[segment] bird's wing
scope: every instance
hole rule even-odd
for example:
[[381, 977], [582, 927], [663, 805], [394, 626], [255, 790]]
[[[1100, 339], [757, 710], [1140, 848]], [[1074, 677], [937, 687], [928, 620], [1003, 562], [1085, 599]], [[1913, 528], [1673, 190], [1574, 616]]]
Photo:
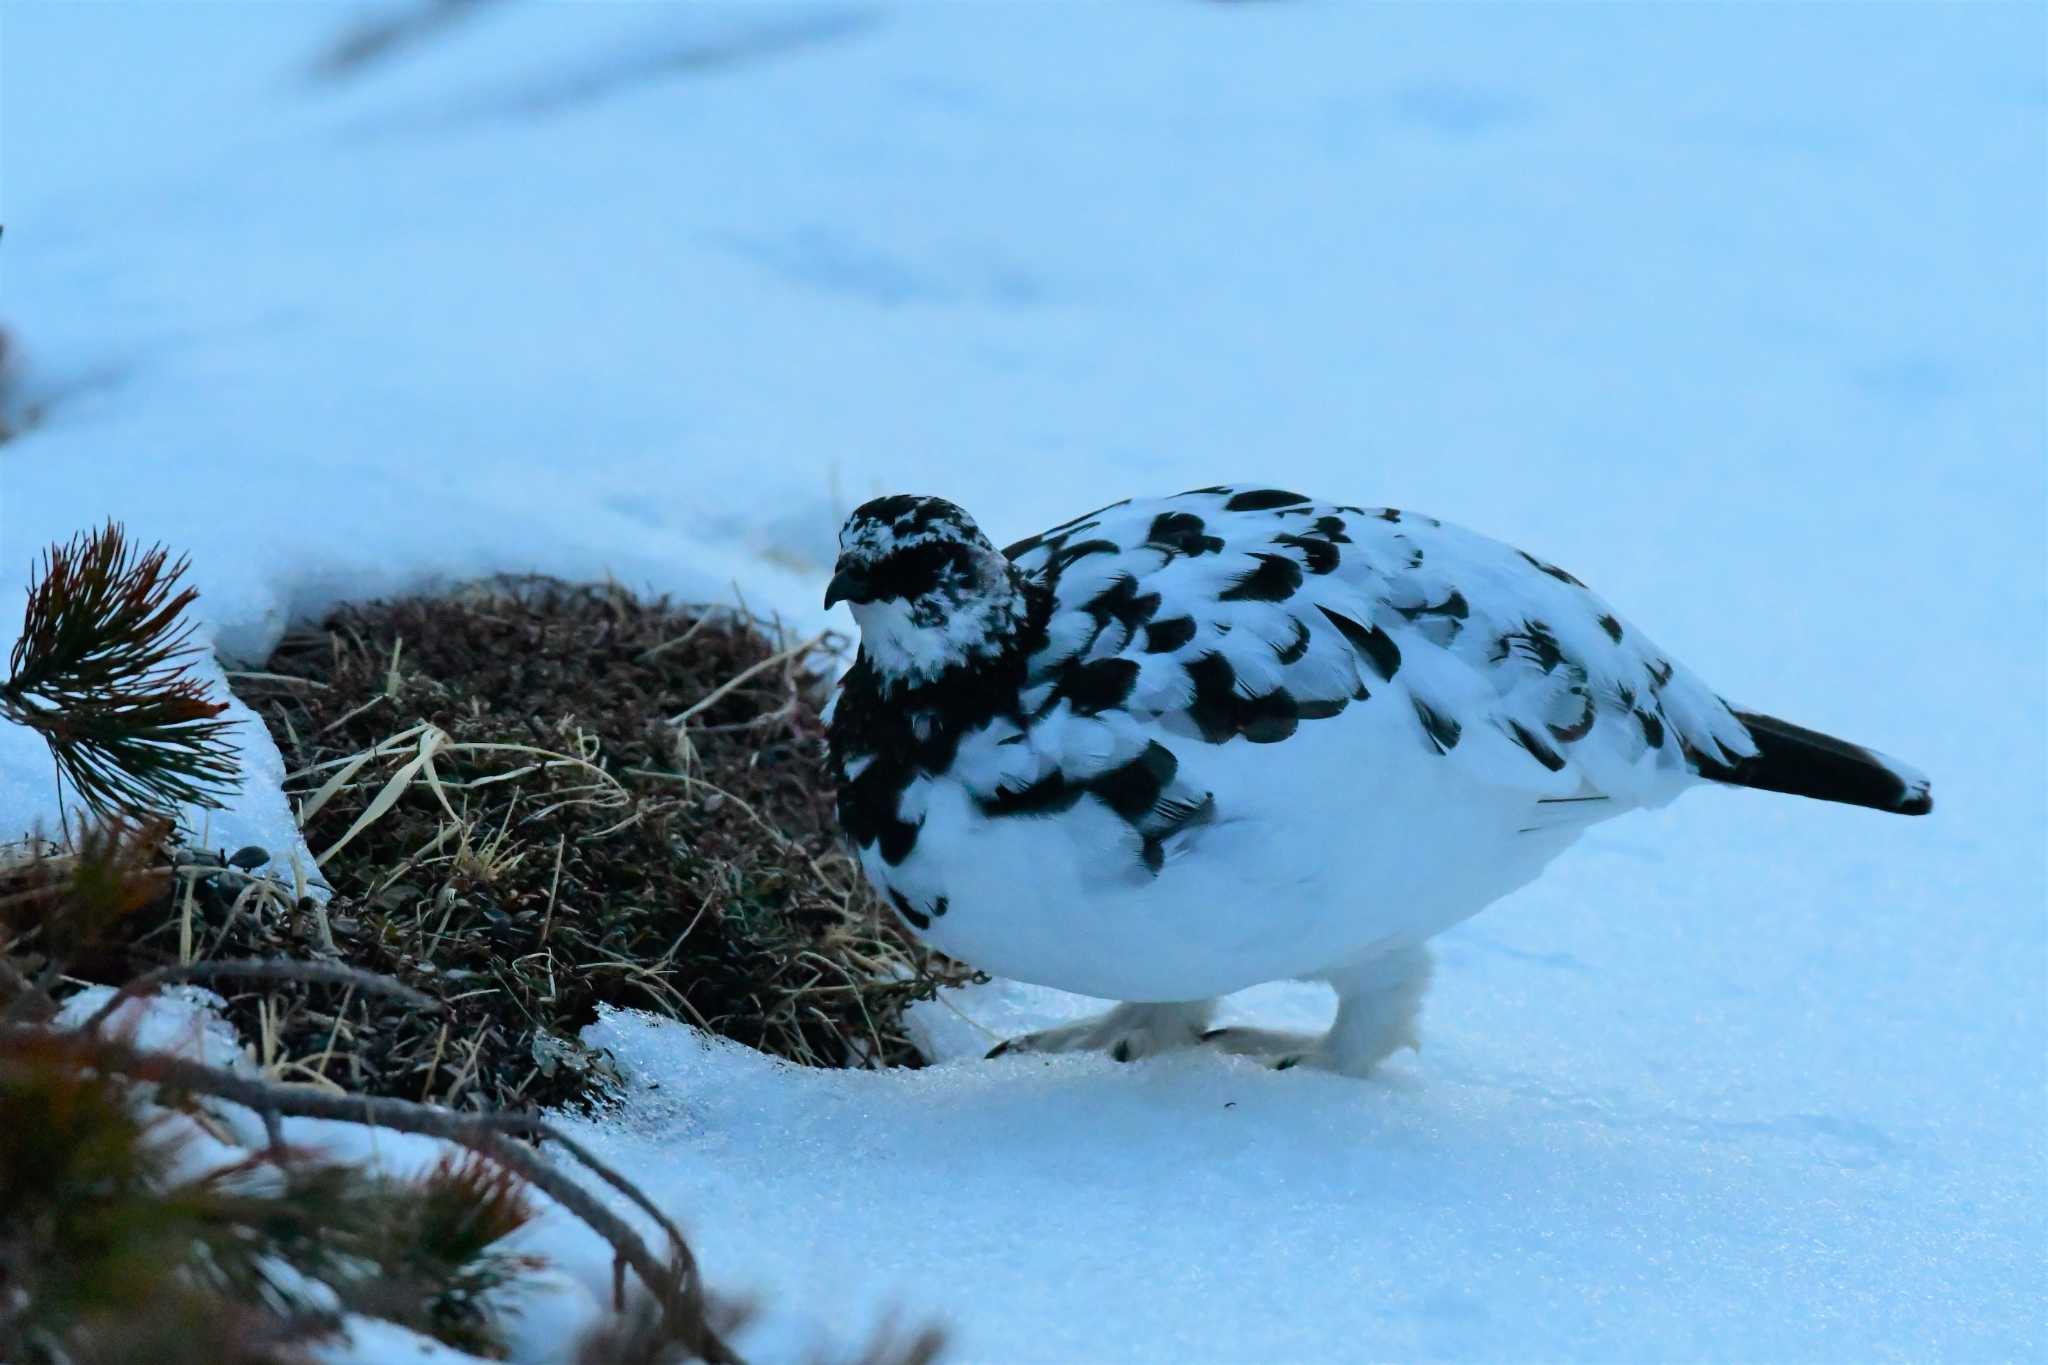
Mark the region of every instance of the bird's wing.
[[[1545, 806], [1589, 799], [1624, 805], [1658, 803], [1690, 783], [1702, 762], [1732, 764], [1757, 752], [1747, 730], [1726, 704], [1568, 572], [1492, 539], [1411, 512], [1318, 503], [1282, 490], [1222, 487], [1112, 505], [1005, 550], [1054, 595], [1046, 642], [1031, 661], [1024, 707], [1039, 755], [1073, 749], [1062, 781], [1139, 762], [1150, 726], [1208, 743], [1280, 741], [1356, 705], [1387, 708], [1405, 717], [1397, 732], [1489, 783], [1527, 791]], [[1194, 793], [1175, 793], [1169, 780], [1154, 793], [1184, 809]], [[1039, 724], [1062, 727], [1057, 745], [1041, 742]]]

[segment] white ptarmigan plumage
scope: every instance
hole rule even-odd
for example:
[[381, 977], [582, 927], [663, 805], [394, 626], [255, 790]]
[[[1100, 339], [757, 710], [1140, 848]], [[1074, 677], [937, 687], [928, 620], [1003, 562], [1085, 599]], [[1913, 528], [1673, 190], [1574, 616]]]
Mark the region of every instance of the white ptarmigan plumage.
[[[998, 552], [958, 506], [908, 494], [870, 501], [847, 520], [827, 602], [848, 601], [861, 631], [861, 651], [835, 702], [829, 730], [841, 821], [870, 880], [925, 939], [964, 962], [1015, 979], [1127, 1002], [1092, 1022], [1014, 1040], [1003, 1049], [1103, 1048], [1122, 1060], [1202, 1040], [1360, 1075], [1415, 1038], [1414, 1020], [1430, 969], [1425, 941], [1528, 882], [1590, 825], [1711, 780], [1915, 814], [1931, 809], [1927, 779], [1905, 765], [1853, 745], [1730, 706], [1569, 573], [1501, 543], [1412, 512], [1320, 503], [1281, 489], [1219, 487], [1114, 504]], [[1340, 996], [1334, 1027], [1321, 1039], [1206, 1029], [1213, 997], [1264, 981], [1326, 979]]]

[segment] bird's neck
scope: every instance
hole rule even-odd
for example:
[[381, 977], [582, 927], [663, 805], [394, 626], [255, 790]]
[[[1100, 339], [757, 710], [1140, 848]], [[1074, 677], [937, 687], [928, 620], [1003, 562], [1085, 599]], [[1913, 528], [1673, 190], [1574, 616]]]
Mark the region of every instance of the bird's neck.
[[863, 604], [853, 611], [861, 630], [861, 653], [873, 671], [879, 694], [889, 698], [971, 680], [980, 675], [1020, 667], [1033, 632], [1041, 633], [1050, 608], [1050, 593], [1008, 564], [1001, 584], [961, 595], [933, 594], [908, 603], [902, 600]]

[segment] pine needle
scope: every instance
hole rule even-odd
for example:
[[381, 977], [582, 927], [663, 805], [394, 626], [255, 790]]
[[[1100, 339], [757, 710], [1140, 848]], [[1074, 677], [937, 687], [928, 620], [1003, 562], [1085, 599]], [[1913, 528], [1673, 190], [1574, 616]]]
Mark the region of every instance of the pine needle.
[[60, 778], [97, 815], [156, 813], [186, 805], [217, 806], [236, 775], [237, 750], [226, 737], [235, 722], [222, 718], [227, 704], [210, 699], [205, 684], [190, 675], [192, 622], [181, 619], [197, 590], [177, 587], [188, 561], [171, 561], [162, 545], [137, 551], [118, 522], [47, 549], [30, 584], [24, 628], [9, 657], [9, 676], [0, 686], [0, 714], [38, 732], [49, 746]]

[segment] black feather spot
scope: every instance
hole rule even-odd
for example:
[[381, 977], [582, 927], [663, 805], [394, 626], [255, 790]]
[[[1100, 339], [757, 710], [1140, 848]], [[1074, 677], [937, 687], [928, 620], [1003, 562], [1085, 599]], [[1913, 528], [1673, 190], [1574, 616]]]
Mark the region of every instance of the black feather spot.
[[1288, 546], [1298, 550], [1303, 554], [1309, 572], [1318, 575], [1327, 574], [1338, 567], [1341, 557], [1335, 545], [1327, 540], [1306, 536], [1288, 534], [1276, 537], [1274, 543]]
[[1295, 631], [1295, 636], [1287, 645], [1276, 648], [1276, 656], [1281, 665], [1291, 665], [1304, 656], [1311, 642], [1312, 634], [1306, 623], [1297, 618], [1290, 618]]
[[1012, 790], [999, 787], [989, 796], [976, 798], [976, 804], [983, 813], [991, 817], [1056, 814], [1072, 808], [1085, 792], [1085, 788], [1069, 783], [1062, 771], [1056, 770], [1021, 789]]
[[931, 914], [935, 918], [944, 916], [949, 908], [949, 900], [948, 896], [940, 895], [931, 907]]
[[1091, 519], [1102, 513], [1127, 504], [1130, 500], [1124, 499], [1048, 529], [1004, 548], [1002, 552], [1005, 557], [1014, 560], [1041, 547], [1057, 550], [1075, 535], [1098, 526], [1099, 522]]
[[892, 887], [888, 893], [892, 903], [900, 915], [914, 927], [921, 930], [929, 929], [931, 921], [928, 917], [914, 908], [908, 898]]
[[1390, 681], [1398, 670], [1401, 662], [1400, 651], [1395, 642], [1378, 626], [1366, 626], [1340, 613], [1319, 605], [1318, 609], [1331, 621], [1360, 654], [1366, 658], [1382, 681]]
[[1296, 705], [1299, 720], [1318, 720], [1334, 717], [1346, 709], [1352, 699], [1346, 698], [1333, 699], [1297, 699]]
[[872, 500], [855, 509], [854, 518], [872, 523], [887, 524], [892, 535], [900, 539], [911, 539], [935, 528], [943, 528], [950, 540], [967, 541], [978, 539], [970, 522], [959, 508], [941, 499], [914, 495], [898, 494]]
[[882, 600], [910, 600], [932, 592], [950, 575], [961, 573], [971, 561], [971, 552], [963, 542], [929, 541], [887, 554], [867, 569], [864, 576], [872, 597]]
[[1114, 811], [1128, 821], [1135, 822], [1153, 810], [1178, 771], [1178, 762], [1172, 752], [1156, 742], [1150, 742], [1137, 758], [1105, 773], [1090, 783], [1090, 789]]
[[1054, 552], [1041, 572], [1046, 582], [1050, 583], [1057, 580], [1077, 559], [1099, 553], [1117, 553], [1122, 549], [1116, 542], [1098, 538], [1071, 545], [1064, 545]]
[[1566, 760], [1544, 740], [1514, 720], [1510, 719], [1505, 722], [1513, 739], [1550, 771], [1560, 771], [1566, 766]]
[[1531, 565], [1545, 574], [1569, 585], [1584, 588], [1584, 584], [1573, 575], [1559, 567], [1536, 558], [1525, 551], [1516, 551]]
[[1296, 505], [1311, 501], [1307, 497], [1290, 491], [1271, 489], [1265, 489], [1238, 493], [1230, 497], [1225, 504], [1226, 511], [1252, 511], [1265, 510]]
[[1401, 509], [1388, 507], [1378, 509], [1374, 514], [1377, 518], [1390, 523], [1398, 523], [1403, 519]]
[[1205, 534], [1205, 524], [1200, 517], [1185, 512], [1171, 512], [1158, 515], [1148, 531], [1145, 544], [1189, 556], [1221, 552], [1223, 545], [1221, 538]]
[[1163, 799], [1155, 813], [1162, 834], [1209, 823], [1215, 817], [1216, 803], [1213, 793], [1204, 793], [1199, 800], [1177, 799]]
[[1196, 632], [1195, 622], [1188, 615], [1152, 622], [1144, 627], [1146, 642], [1144, 648], [1147, 653], [1167, 653], [1179, 648], [1193, 639]]
[[1085, 605], [1084, 609], [1095, 617], [1099, 625], [1106, 625], [1111, 618], [1117, 621], [1129, 632], [1133, 632], [1153, 615], [1160, 603], [1159, 593], [1137, 594], [1137, 579], [1130, 575], [1122, 575]]
[[841, 824], [847, 834], [858, 846], [865, 847], [874, 841], [884, 820], [895, 816], [900, 783], [890, 780], [889, 773], [896, 767], [871, 759], [857, 777], [846, 779], [842, 772], [836, 802]]
[[1653, 691], [1668, 685], [1675, 673], [1675, 666], [1667, 659], [1660, 658], [1648, 669]]
[[1055, 551], [1085, 530], [1092, 530], [1103, 523], [1090, 519], [1100, 512], [1107, 512], [1112, 508], [1122, 508], [1123, 503], [1117, 501], [1108, 508], [1096, 508], [1096, 512], [1084, 512], [1069, 522], [1064, 522], [1004, 547], [1004, 559], [1017, 559], [1022, 555], [1028, 555], [1041, 546], [1049, 551]]
[[1665, 739], [1665, 727], [1661, 719], [1655, 714], [1647, 710], [1637, 709], [1634, 714], [1642, 730], [1646, 744], [1651, 749], [1659, 749], [1663, 747]]
[[1222, 655], [1210, 651], [1183, 665], [1195, 689], [1187, 711], [1197, 725], [1204, 740], [1211, 743], [1221, 743], [1235, 736], [1238, 731], [1236, 677], [1234, 669]]
[[1077, 715], [1093, 715], [1120, 705], [1130, 695], [1139, 674], [1139, 666], [1134, 659], [1111, 657], [1083, 663], [1070, 663], [1062, 670], [1059, 683], [1052, 700], [1066, 699]]
[[1292, 736], [1298, 727], [1299, 708], [1291, 694], [1284, 688], [1277, 688], [1271, 692], [1245, 700], [1242, 706], [1240, 726], [1245, 738], [1254, 743], [1270, 743], [1282, 741]]
[[1250, 556], [1260, 562], [1255, 568], [1218, 596], [1224, 601], [1258, 601], [1279, 602], [1291, 597], [1304, 580], [1301, 565], [1287, 556], [1256, 552]]
[[1453, 589], [1441, 603], [1395, 608], [1398, 613], [1408, 620], [1413, 621], [1423, 617], [1439, 617], [1461, 622], [1469, 617], [1469, 604], [1460, 591]]
[[1073, 538], [1070, 532], [1047, 532], [1036, 538], [1038, 542], [1037, 549], [1042, 549], [1048, 559], [1069, 542]]
[[898, 814], [901, 793], [911, 780], [911, 771], [903, 765], [875, 758], [852, 780], [841, 784], [836, 803], [842, 826], [857, 847], [865, 848], [879, 843], [884, 860], [893, 865], [901, 862], [915, 846], [919, 827], [902, 820]]
[[898, 819], [893, 819], [881, 827], [878, 839], [880, 851], [886, 864], [893, 866], [900, 864], [914, 848], [922, 822], [911, 824]]
[[1312, 528], [1312, 533], [1321, 536], [1334, 543], [1343, 544], [1351, 543], [1351, 538], [1345, 533], [1346, 527], [1342, 518], [1334, 515], [1325, 515], [1318, 518]]
[[1139, 581], [1127, 573], [1095, 596], [1086, 609], [1100, 622], [1115, 620], [1127, 633], [1144, 625], [1159, 608], [1159, 593], [1139, 593]]
[[1623, 638], [1623, 627], [1620, 621], [1611, 614], [1602, 614], [1598, 619], [1599, 624], [1613, 642], [1620, 643]]
[[1489, 661], [1497, 664], [1504, 662], [1513, 654], [1533, 661], [1543, 673], [1553, 672], [1564, 659], [1563, 652], [1554, 635], [1545, 624], [1539, 621], [1524, 621], [1522, 630], [1504, 633], [1496, 642]]
[[1456, 719], [1438, 711], [1420, 698], [1412, 698], [1413, 706], [1426, 734], [1439, 754], [1447, 753], [1456, 746], [1461, 736], [1462, 726]]
[[1089, 529], [1098, 524], [1092, 519], [1100, 516], [1104, 512], [1128, 505], [1130, 498], [1124, 498], [1082, 514], [1067, 521], [1050, 528], [1048, 533], [1070, 532], [1083, 529]]
[[1300, 709], [1284, 687], [1256, 696], [1245, 696], [1239, 689], [1234, 668], [1219, 654], [1209, 652], [1184, 665], [1196, 689], [1187, 709], [1205, 742], [1222, 743], [1240, 734], [1254, 743], [1278, 742], [1292, 735], [1297, 727]]
[[893, 494], [871, 500], [857, 509], [858, 514], [873, 521], [894, 523], [900, 518], [911, 516], [919, 510], [925, 500], [914, 494]]
[[1146, 834], [1141, 849], [1141, 859], [1146, 868], [1156, 876], [1163, 867], [1166, 839], [1177, 833], [1209, 823], [1215, 817], [1216, 803], [1214, 794], [1205, 794], [1199, 802], [1180, 801], [1168, 803], [1157, 813], [1162, 824]]
[[1595, 722], [1595, 708], [1591, 696], [1582, 688], [1572, 688], [1572, 692], [1580, 698], [1583, 708], [1581, 715], [1578, 719], [1564, 726], [1548, 723], [1546, 727], [1555, 738], [1563, 743], [1574, 743], [1582, 739], [1590, 732]]

